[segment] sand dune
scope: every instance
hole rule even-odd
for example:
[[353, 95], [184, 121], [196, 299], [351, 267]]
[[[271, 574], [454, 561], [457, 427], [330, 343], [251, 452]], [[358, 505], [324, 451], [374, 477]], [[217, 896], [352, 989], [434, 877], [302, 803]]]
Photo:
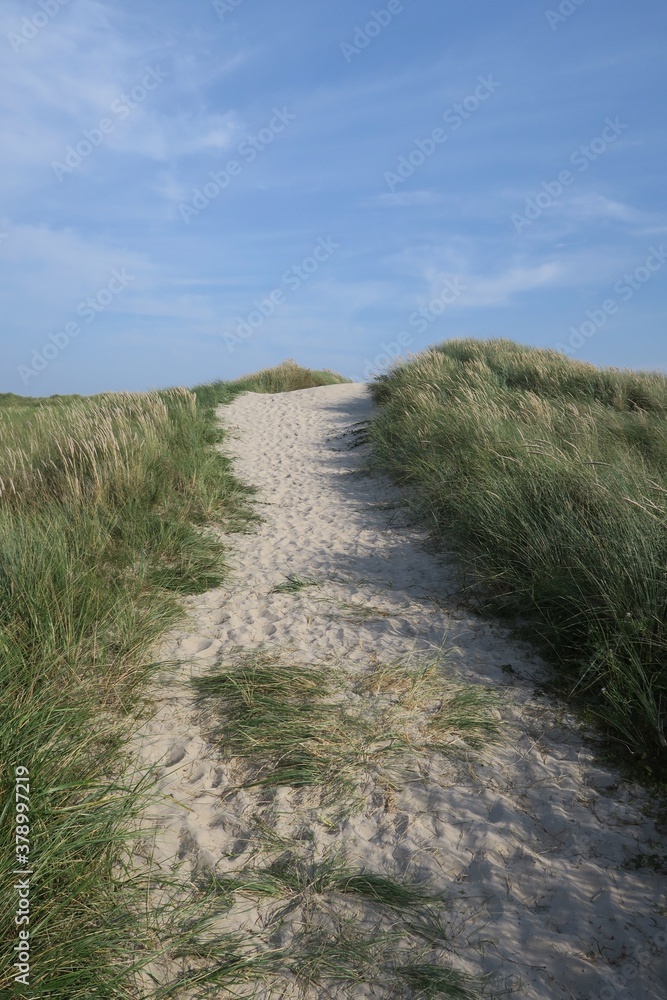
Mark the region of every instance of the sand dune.
[[[659, 836], [651, 820], [649, 795], [596, 761], [590, 743], [568, 711], [541, 695], [534, 684], [549, 673], [536, 655], [501, 629], [470, 615], [456, 600], [456, 574], [447, 559], [431, 552], [422, 533], [404, 523], [398, 490], [385, 481], [352, 475], [364, 462], [354, 425], [370, 417], [370, 402], [362, 385], [337, 385], [277, 395], [245, 394], [220, 412], [237, 476], [258, 488], [258, 509], [265, 520], [255, 533], [230, 538], [232, 572], [225, 586], [189, 600], [190, 630], [172, 637], [164, 655], [184, 661], [155, 694], [157, 711], [139, 735], [137, 746], [145, 765], [159, 765], [164, 802], [153, 817], [160, 823], [156, 859], [164, 866], [183, 858], [195, 868], [226, 872], [248, 861], [253, 853], [252, 833], [260, 817], [286, 840], [307, 834], [315, 852], [343, 842], [353, 857], [374, 870], [414, 874], [452, 897], [446, 915], [449, 946], [461, 967], [473, 973], [494, 973], [496, 986], [513, 986], [524, 1000], [582, 1000], [595, 997], [658, 1000], [667, 996], [667, 939], [665, 927], [667, 877], [637, 863], [637, 858], [654, 854]], [[497, 689], [507, 743], [487, 757], [460, 762], [430, 758], [415, 778], [383, 797], [369, 784], [364, 807], [332, 827], [314, 794], [287, 789], [226, 792], [239, 776], [208, 739], [209, 720], [195, 707], [190, 679], [220, 660], [259, 646], [300, 664], [332, 664], [354, 677], [378, 662], [442, 653], [446, 675]], [[319, 583], [294, 592], [273, 590], [291, 575]], [[255, 928], [262, 912], [249, 906], [244, 919]]]

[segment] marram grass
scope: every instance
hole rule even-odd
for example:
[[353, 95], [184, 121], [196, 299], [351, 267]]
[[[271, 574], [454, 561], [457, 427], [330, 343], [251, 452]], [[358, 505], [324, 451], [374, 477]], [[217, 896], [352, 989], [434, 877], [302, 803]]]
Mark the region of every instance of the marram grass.
[[409, 489], [409, 504], [440, 541], [456, 549], [469, 582], [498, 609], [517, 620], [561, 669], [561, 676], [623, 753], [648, 777], [667, 777], [667, 379], [663, 374], [597, 368], [550, 351], [527, 348], [506, 340], [453, 340], [400, 363], [375, 379], [371, 389], [377, 409], [369, 431], [374, 450], [373, 464]]
[[[291, 363], [238, 383], [146, 393], [40, 399], [0, 396], [0, 771], [1, 813], [0, 994], [67, 1000], [176, 996], [179, 981], [155, 983], [150, 974], [152, 958], [166, 951], [185, 968], [189, 960], [200, 962], [190, 987], [236, 983], [263, 976], [262, 956], [247, 957], [229, 939], [206, 945], [209, 962], [197, 957], [202, 946], [194, 930], [208, 921], [217, 902], [194, 890], [189, 901], [180, 892], [178, 909], [147, 905], [157, 897], [154, 876], [140, 878], [131, 868], [133, 822], [142, 812], [151, 788], [126, 776], [134, 771], [125, 751], [146, 684], [156, 669], [151, 649], [183, 617], [179, 594], [201, 592], [221, 581], [225, 572], [224, 551], [209, 527], [244, 530], [254, 517], [247, 503], [249, 492], [231, 474], [228, 461], [213, 447], [220, 438], [213, 407], [243, 391], [284, 391], [341, 380], [328, 372], [320, 376]], [[14, 891], [14, 768], [30, 770], [31, 972], [29, 988], [14, 985], [16, 895]]]
[[[266, 786], [319, 787], [326, 803], [356, 803], [358, 786], [374, 774], [391, 785], [390, 773], [433, 751], [452, 758], [475, 756], [502, 742], [502, 727], [491, 690], [455, 683], [445, 677], [440, 663], [394, 663], [392, 676], [403, 680], [394, 687], [385, 685], [380, 698], [370, 675], [358, 683], [356, 691], [350, 690], [344, 674], [328, 665], [294, 666], [279, 656], [260, 650], [241, 655], [231, 665], [222, 664], [192, 681], [200, 707], [209, 711], [209, 738], [228, 757], [242, 764], [245, 771], [242, 787]], [[418, 697], [413, 690], [421, 684]]]

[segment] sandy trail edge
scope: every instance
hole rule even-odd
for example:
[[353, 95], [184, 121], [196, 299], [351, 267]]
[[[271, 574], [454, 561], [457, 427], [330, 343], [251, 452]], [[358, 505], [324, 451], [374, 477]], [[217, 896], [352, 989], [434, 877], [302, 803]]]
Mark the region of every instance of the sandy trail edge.
[[[245, 394], [218, 414], [231, 435], [225, 446], [240, 479], [259, 488], [259, 509], [265, 521], [255, 534], [230, 537], [232, 572], [226, 586], [189, 600], [190, 632], [173, 635], [162, 653], [187, 661], [156, 695], [158, 710], [137, 736], [136, 749], [144, 767], [159, 765], [165, 802], [151, 817], [160, 823], [156, 859], [167, 868], [175, 858], [225, 870], [243, 860], [242, 832], [251, 823], [258, 804], [250, 794], [220, 803], [228, 772], [202, 734], [188, 681], [237, 647], [291, 648], [299, 661], [309, 663], [331, 657], [364, 667], [374, 655], [385, 660], [447, 644], [448, 660], [464, 680], [494, 685], [501, 691], [504, 720], [517, 731], [510, 745], [490, 763], [446, 770], [437, 779], [403, 788], [390, 810], [374, 807], [346, 822], [339, 833], [360, 860], [376, 870], [415, 870], [461, 899], [460, 911], [450, 913], [451, 948], [471, 972], [493, 972], [526, 1000], [592, 1000], [596, 997], [657, 1000], [667, 997], [666, 878], [646, 868], [623, 867], [636, 856], [654, 854], [660, 838], [648, 814], [651, 802], [645, 792], [596, 762], [575, 721], [561, 708], [537, 696], [530, 679], [544, 676], [544, 666], [531, 650], [496, 627], [461, 612], [453, 598], [457, 578], [445, 558], [430, 554], [419, 531], [402, 525], [388, 505], [401, 496], [386, 480], [349, 477], [361, 464], [365, 448], [355, 448], [354, 424], [370, 418], [371, 404], [363, 385], [338, 385], [275, 395]], [[360, 623], [325, 616], [315, 596], [338, 602], [364, 602], [391, 612], [391, 616]], [[322, 580], [322, 589], [294, 594], [270, 593], [289, 573]], [[283, 833], [290, 833], [290, 804], [286, 801], [277, 821]], [[313, 836], [330, 845], [331, 832], [314, 824]]]

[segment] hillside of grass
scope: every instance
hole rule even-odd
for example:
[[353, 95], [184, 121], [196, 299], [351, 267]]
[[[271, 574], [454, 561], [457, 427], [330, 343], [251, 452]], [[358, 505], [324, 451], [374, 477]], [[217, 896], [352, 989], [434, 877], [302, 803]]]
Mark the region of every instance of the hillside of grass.
[[597, 368], [550, 351], [529, 348], [504, 340], [452, 340], [399, 364], [376, 378], [370, 387], [377, 409], [370, 431], [374, 465], [408, 488], [410, 506], [440, 543], [456, 550], [470, 593], [520, 626], [557, 666], [562, 686], [603, 730], [613, 748], [649, 779], [667, 780], [667, 378], [661, 374]]
[[269, 369], [265, 369], [233, 381], [215, 381], [199, 386], [193, 390], [200, 402], [207, 406], [215, 406], [229, 403], [242, 392], [273, 393], [299, 390], [344, 383], [349, 380], [329, 370], [314, 370], [302, 368], [293, 359], [288, 359], [279, 365]]
[[[169, 931], [145, 918], [150, 887], [127, 868], [133, 819], [143, 810], [150, 788], [129, 783], [125, 746], [136, 723], [146, 685], [155, 672], [154, 647], [183, 617], [180, 595], [201, 592], [219, 583], [225, 576], [224, 549], [211, 527], [243, 531], [254, 517], [245, 490], [215, 446], [223, 437], [215, 422], [214, 407], [244, 391], [285, 391], [342, 380], [333, 374], [311, 372], [291, 362], [235, 382], [149, 393], [34, 399], [5, 395], [0, 398], [0, 784], [2, 794], [0, 875], [4, 889], [0, 906], [0, 994], [55, 998], [134, 997], [133, 974], [160, 949], [198, 953], [197, 920], [205, 920], [204, 900], [193, 899], [194, 911], [184, 909]], [[30, 867], [30, 988], [14, 984], [17, 906], [15, 842]], [[15, 774], [27, 778], [29, 803], [17, 812]], [[233, 958], [228, 949], [217, 965]]]

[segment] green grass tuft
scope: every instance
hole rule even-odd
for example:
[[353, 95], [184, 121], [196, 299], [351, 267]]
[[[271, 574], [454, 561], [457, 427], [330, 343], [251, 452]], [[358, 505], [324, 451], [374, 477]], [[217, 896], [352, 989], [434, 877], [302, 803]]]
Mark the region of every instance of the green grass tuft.
[[415, 999], [428, 1000], [432, 998], [444, 997], [450, 1000], [481, 1000], [482, 995], [479, 991], [479, 985], [474, 980], [462, 973], [450, 968], [433, 964], [418, 964], [401, 967], [397, 970], [398, 974], [413, 991], [412, 995]]
[[373, 737], [368, 722], [326, 700], [332, 685], [324, 671], [281, 663], [277, 657], [259, 654], [228, 668], [219, 668], [207, 676], [192, 681], [201, 703], [212, 698], [223, 723], [212, 734], [227, 754], [245, 760], [252, 772], [246, 784], [306, 786], [325, 786], [331, 796], [343, 795], [353, 787], [360, 764], [369, 755]]
[[[319, 787], [328, 802], [346, 801], [351, 805], [360, 782], [374, 773], [391, 785], [390, 770], [433, 750], [451, 756], [468, 756], [500, 742], [501, 728], [492, 694], [485, 689], [472, 688], [446, 680], [435, 661], [424, 666], [395, 664], [390, 669], [378, 668], [384, 697], [378, 697], [372, 674], [357, 685], [356, 697], [349, 698], [342, 675], [328, 665], [303, 667], [283, 662], [279, 656], [260, 651], [241, 656], [235, 664], [217, 666], [208, 674], [192, 680], [199, 705], [211, 709], [215, 720], [209, 735], [226, 756], [242, 761], [247, 772], [243, 787], [266, 786]], [[414, 692], [422, 684], [419, 696]]]
[[284, 582], [273, 587], [271, 593], [297, 593], [309, 587], [317, 587], [321, 586], [320, 581], [303, 578], [295, 574], [289, 574]]
[[398, 880], [352, 865], [341, 851], [331, 850], [318, 862], [305, 860], [289, 849], [267, 866], [247, 869], [235, 874], [211, 877], [219, 894], [230, 896], [236, 892], [263, 898], [284, 898], [292, 895], [309, 896], [327, 893], [349, 895], [398, 910], [409, 909], [432, 901], [435, 897], [422, 886], [406, 880]]
[[200, 403], [212, 407], [230, 402], [238, 395], [245, 392], [270, 393], [279, 393], [345, 383], [351, 381], [329, 370], [315, 371], [301, 367], [293, 359], [288, 359], [276, 367], [263, 370], [231, 382], [216, 381], [200, 386], [194, 390]]

